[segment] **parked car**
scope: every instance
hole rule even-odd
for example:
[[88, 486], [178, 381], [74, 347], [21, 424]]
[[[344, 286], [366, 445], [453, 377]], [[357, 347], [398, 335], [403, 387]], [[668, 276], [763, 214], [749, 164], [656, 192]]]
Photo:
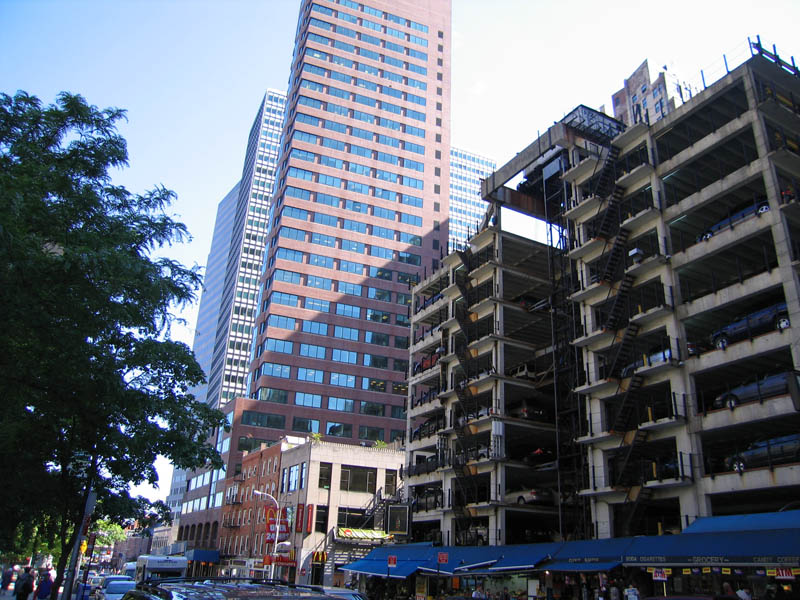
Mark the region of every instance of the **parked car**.
[[792, 434], [754, 442], [744, 450], [726, 458], [725, 463], [726, 468], [741, 473], [746, 469], [790, 462], [800, 461], [800, 434]]
[[475, 413], [470, 413], [466, 415], [461, 415], [455, 419], [455, 426], [460, 427], [473, 420], [481, 419], [492, 414], [493, 414], [493, 409], [488, 406], [480, 406]]
[[134, 580], [126, 579], [120, 580], [111, 580], [105, 588], [100, 588], [95, 596], [96, 600], [120, 600], [127, 592], [136, 587], [136, 583]]
[[766, 332], [774, 329], [781, 330], [788, 328], [791, 324], [788, 315], [786, 302], [781, 302], [748, 314], [742, 317], [738, 317], [731, 322], [711, 334], [711, 342], [717, 349], [725, 349], [729, 343], [744, 339], [750, 336]]
[[338, 598], [343, 598], [346, 600], [368, 600], [366, 596], [358, 591], [340, 587], [320, 587], [314, 586], [312, 589], [319, 591], [329, 596], [334, 596]]
[[524, 398], [520, 404], [509, 409], [508, 415], [512, 417], [543, 422], [553, 422], [552, 414], [547, 409], [536, 406], [533, 402]]
[[728, 228], [732, 225], [749, 217], [756, 214], [762, 214], [769, 211], [769, 205], [767, 201], [763, 201], [755, 203], [751, 203], [743, 207], [738, 208], [729, 216], [719, 221], [697, 236], [696, 241], [698, 242], [710, 239], [714, 235], [720, 231]]
[[665, 349], [652, 349], [645, 358], [644, 354], [637, 359], [637, 360], [625, 366], [621, 372], [621, 377], [626, 378], [632, 376], [635, 370], [645, 365], [649, 366], [671, 360], [672, 357], [671, 348]]
[[552, 489], [548, 488], [533, 488], [527, 487], [520, 490], [507, 492], [505, 495], [505, 502], [511, 504], [546, 504], [555, 505], [555, 496]]
[[95, 592], [95, 597], [102, 590], [103, 590], [114, 581], [119, 581], [128, 580], [133, 581], [132, 577], [125, 575], [114, 575], [108, 574], [103, 576], [98, 587]]
[[672, 595], [652, 597], [645, 598], [645, 600], [732, 600], [736, 600], [739, 596], [715, 595], [708, 594], [706, 595]]
[[759, 398], [766, 398], [784, 394], [789, 392], [790, 378], [796, 374], [792, 371], [772, 375], [747, 383], [735, 387], [719, 395], [713, 400], [713, 408], [721, 408], [727, 406], [731, 408], [739, 404], [751, 401]]
[[317, 591], [316, 586], [304, 586], [284, 583], [276, 584], [265, 582], [259, 584], [248, 578], [215, 577], [197, 581], [188, 580], [182, 581], [158, 581], [152, 585], [130, 590], [123, 596], [123, 600], [165, 600], [169, 599], [192, 600], [240, 600], [244, 597], [248, 600], [336, 600], [336, 596], [330, 596], [323, 592]]
[[90, 595], [94, 595], [97, 590], [100, 586], [103, 580], [103, 576], [94, 576], [89, 579]]

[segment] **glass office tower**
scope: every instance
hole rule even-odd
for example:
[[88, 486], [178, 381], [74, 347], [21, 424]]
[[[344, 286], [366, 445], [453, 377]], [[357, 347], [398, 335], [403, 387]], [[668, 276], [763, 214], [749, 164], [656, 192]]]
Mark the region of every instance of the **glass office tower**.
[[[246, 394], [247, 369], [251, 351], [252, 323], [258, 304], [258, 281], [263, 265], [264, 244], [267, 236], [269, 205], [277, 170], [277, 162], [286, 101], [286, 92], [268, 89], [259, 106], [250, 130], [241, 179], [219, 204], [215, 220], [213, 237], [207, 261], [192, 348], [209, 382], [191, 390], [197, 399], [215, 407], [222, 407], [234, 397]], [[196, 506], [212, 507], [216, 504], [215, 483], [224, 473], [203, 470], [193, 473], [175, 469], [167, 501], [175, 517], [187, 508], [183, 507], [187, 481], [196, 488], [195, 478], [204, 478], [209, 487], [204, 489], [205, 498], [197, 498]]]
[[329, 439], [352, 443], [388, 442], [404, 432], [408, 365], [410, 284], [430, 274], [447, 248], [449, 188], [450, 0], [354, 1], [306, 0], [301, 4], [276, 188], [270, 217], [271, 223], [250, 374], [250, 397], [268, 403], [257, 412], [245, 411], [242, 424], [263, 427], [264, 439], [276, 439], [286, 431], [302, 434], [320, 433]]
[[481, 181], [496, 170], [496, 162], [483, 156], [458, 148], [452, 147], [450, 151], [450, 174], [449, 191], [450, 195], [449, 216], [449, 247], [451, 252], [465, 244], [471, 236], [475, 234], [487, 208], [487, 203], [481, 198]]

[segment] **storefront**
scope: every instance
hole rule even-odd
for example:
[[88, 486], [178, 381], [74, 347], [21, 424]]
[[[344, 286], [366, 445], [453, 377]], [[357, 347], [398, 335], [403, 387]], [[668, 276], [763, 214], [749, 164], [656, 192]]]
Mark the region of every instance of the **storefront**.
[[387, 580], [379, 598], [396, 598], [400, 592], [389, 582], [400, 579], [410, 589], [401, 591], [420, 600], [446, 597], [469, 597], [479, 583], [491, 599], [507, 592], [516, 600], [582, 600], [586, 598], [610, 598], [609, 589], [615, 586], [622, 599], [625, 588], [636, 587], [640, 597], [685, 594], [725, 594], [724, 584], [729, 583], [731, 592], [749, 588], [753, 599], [800, 598], [800, 510], [784, 513], [704, 518], [680, 534], [508, 546], [446, 547], [423, 544], [396, 545], [387, 544], [375, 549], [362, 559], [343, 567], [345, 571]]

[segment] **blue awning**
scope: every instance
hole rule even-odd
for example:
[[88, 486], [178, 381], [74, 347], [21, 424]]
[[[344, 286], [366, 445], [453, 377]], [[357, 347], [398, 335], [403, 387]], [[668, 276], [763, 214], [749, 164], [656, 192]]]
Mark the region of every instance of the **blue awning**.
[[[503, 546], [439, 546], [430, 559], [420, 566], [420, 570], [428, 572], [436, 572], [447, 575], [462, 574], [471, 569], [487, 567], [495, 563]], [[449, 560], [445, 563], [438, 563], [438, 555], [441, 553], [446, 554]]]
[[489, 571], [516, 571], [529, 570], [533, 569], [544, 560], [551, 558], [564, 544], [559, 542], [557, 543], [551, 543], [529, 544], [514, 546], [503, 546], [501, 555], [493, 566], [489, 567]]
[[708, 517], [698, 518], [681, 533], [699, 533], [729, 531], [737, 531], [787, 529], [800, 529], [800, 510], [790, 510], [792, 511]]
[[797, 529], [783, 530], [743, 531], [724, 531], [716, 533], [684, 533], [676, 535], [654, 536], [636, 538], [626, 551], [623, 562], [627, 566], [652, 566], [665, 565], [684, 566], [717, 565], [757, 566], [774, 565], [800, 566], [800, 536]]
[[371, 560], [362, 559], [341, 567], [342, 570], [368, 575], [372, 575], [393, 578], [406, 578], [417, 571], [419, 564], [417, 561], [398, 561], [396, 567], [388, 567], [387, 561], [380, 562]]
[[[417, 571], [420, 565], [431, 560], [436, 560], [436, 553], [439, 549], [434, 547], [430, 544], [406, 544], [402, 545], [392, 545], [382, 546], [374, 549], [362, 559], [341, 567], [342, 570], [369, 575], [394, 578], [405, 578]], [[389, 556], [394, 556], [396, 560], [396, 566], [388, 567]]]
[[581, 572], [589, 572], [608, 571], [622, 564], [621, 560], [608, 561], [591, 563], [578, 562], [557, 561], [540, 566], [538, 570], [562, 571]]
[[604, 571], [609, 570], [621, 564], [626, 550], [634, 538], [626, 537], [566, 542], [557, 550], [552, 559], [538, 565], [537, 570], [572, 571]]
[[198, 562], [215, 563], [219, 562], [219, 550], [201, 549], [193, 549], [186, 552], [186, 557], [188, 561]]

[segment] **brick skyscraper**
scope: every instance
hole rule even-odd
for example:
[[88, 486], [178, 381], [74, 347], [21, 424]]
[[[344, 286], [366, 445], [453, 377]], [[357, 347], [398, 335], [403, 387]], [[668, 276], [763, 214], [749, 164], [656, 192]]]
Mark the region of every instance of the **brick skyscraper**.
[[249, 397], [271, 403], [268, 408], [242, 413], [242, 424], [264, 427], [264, 439], [277, 439], [283, 432], [320, 433], [344, 441], [387, 441], [403, 433], [408, 366], [410, 282], [429, 274], [447, 249], [451, 18], [450, 0], [372, 0], [367, 3], [319, 0], [301, 2], [277, 180], [270, 219], [271, 224], [250, 376]]

